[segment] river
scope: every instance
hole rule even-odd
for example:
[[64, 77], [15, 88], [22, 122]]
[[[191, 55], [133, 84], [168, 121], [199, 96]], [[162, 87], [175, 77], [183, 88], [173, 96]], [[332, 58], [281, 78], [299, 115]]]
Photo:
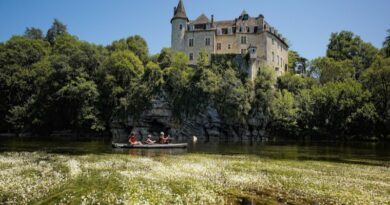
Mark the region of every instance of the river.
[[111, 139], [107, 138], [89, 139], [72, 139], [46, 138], [42, 139], [30, 138], [0, 138], [0, 152], [36, 152], [34, 151], [42, 152], [66, 154], [98, 154], [103, 153], [107, 154], [112, 153], [126, 154], [148, 156], [156, 156], [169, 154], [172, 155], [176, 154], [197, 153], [229, 155], [254, 155], [265, 158], [297, 160], [315, 160], [330, 161], [352, 163], [365, 163], [374, 160], [381, 164], [389, 165], [390, 159], [390, 144], [378, 142], [350, 142], [346, 143], [334, 142], [312, 142], [308, 141], [304, 142], [279, 141], [267, 142], [256, 142], [252, 143], [244, 142], [229, 143], [215, 142], [211, 143], [197, 142], [189, 142], [189, 147], [185, 149], [140, 150], [114, 149], [111, 146]]

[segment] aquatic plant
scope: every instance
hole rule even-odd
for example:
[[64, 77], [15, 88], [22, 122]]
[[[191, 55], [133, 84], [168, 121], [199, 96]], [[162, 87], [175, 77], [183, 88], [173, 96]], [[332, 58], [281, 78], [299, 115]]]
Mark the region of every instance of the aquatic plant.
[[75, 156], [35, 152], [31, 153], [23, 152], [0, 153], [0, 204], [142, 204], [233, 204], [242, 199], [246, 199], [266, 203], [275, 203], [286, 202], [296, 204], [309, 204], [317, 202], [321, 204], [390, 204], [390, 169], [387, 163], [375, 165], [318, 161], [305, 161], [266, 159], [248, 155], [229, 156], [198, 154], [191, 154], [176, 156], [171, 155], [155, 157], [130, 156], [122, 154], [87, 155]]

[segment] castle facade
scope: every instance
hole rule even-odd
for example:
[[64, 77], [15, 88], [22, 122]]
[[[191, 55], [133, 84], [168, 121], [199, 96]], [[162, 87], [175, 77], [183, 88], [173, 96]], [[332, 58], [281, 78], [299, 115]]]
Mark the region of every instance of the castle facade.
[[178, 6], [174, 8], [173, 18], [171, 20], [172, 29], [171, 38], [171, 48], [175, 51], [181, 51], [188, 55], [191, 64], [195, 65], [200, 50], [205, 50], [210, 56], [214, 54], [226, 54], [249, 55], [249, 64], [247, 68], [249, 75], [253, 80], [256, 76], [259, 68], [265, 65], [275, 70], [277, 77], [286, 72], [288, 67], [288, 46], [287, 41], [276, 29], [266, 22], [263, 15], [255, 17], [250, 16], [247, 12], [243, 11], [239, 17], [232, 20], [215, 21], [213, 15], [209, 18], [203, 14], [194, 20], [189, 20], [186, 13], [182, 0], [179, 0]]

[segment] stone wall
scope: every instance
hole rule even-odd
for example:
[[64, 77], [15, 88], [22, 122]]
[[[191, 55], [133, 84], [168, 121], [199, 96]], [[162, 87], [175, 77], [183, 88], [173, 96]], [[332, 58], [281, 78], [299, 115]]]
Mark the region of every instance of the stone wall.
[[[185, 36], [185, 52], [189, 57], [192, 52], [193, 58], [194, 59], [190, 60], [190, 64], [196, 64], [198, 56], [199, 56], [199, 52], [203, 49], [209, 54], [209, 58], [214, 52], [215, 42], [215, 33], [214, 29], [209, 31], [203, 31], [199, 32], [197, 31], [187, 32]], [[194, 43], [193, 47], [189, 47], [189, 39], [193, 39]], [[206, 38], [210, 38], [210, 45], [206, 47]]]

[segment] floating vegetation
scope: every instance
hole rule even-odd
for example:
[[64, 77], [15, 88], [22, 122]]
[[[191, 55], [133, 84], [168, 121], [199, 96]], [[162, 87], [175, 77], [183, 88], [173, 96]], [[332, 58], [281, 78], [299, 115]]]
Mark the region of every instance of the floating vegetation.
[[266, 159], [249, 155], [229, 156], [198, 154], [191, 154], [176, 156], [171, 155], [155, 157], [130, 156], [121, 154], [87, 155], [74, 156], [39, 152], [29, 153], [25, 152], [0, 153], [0, 204], [178, 204], [233, 204], [245, 201], [264, 203], [319, 204], [390, 204], [390, 169], [388, 165], [347, 164], [335, 162], [286, 160]]

